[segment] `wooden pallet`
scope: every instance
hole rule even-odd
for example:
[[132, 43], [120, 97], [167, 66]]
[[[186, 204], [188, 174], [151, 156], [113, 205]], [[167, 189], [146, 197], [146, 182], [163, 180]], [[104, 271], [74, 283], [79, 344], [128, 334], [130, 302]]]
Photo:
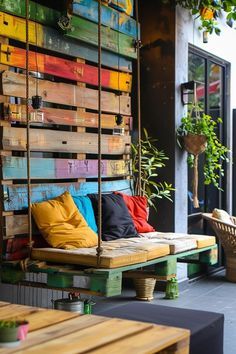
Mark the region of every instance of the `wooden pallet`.
[[[2, 281], [4, 282], [4, 276], [7, 280], [8, 283], [10, 278], [14, 284], [18, 283], [24, 285], [39, 287], [62, 289], [65, 283], [65, 276], [72, 280], [71, 287], [64, 288], [65, 291], [76, 291], [87, 294], [89, 293], [107, 297], [120, 295], [122, 290], [122, 277], [124, 273], [126, 277], [136, 278], [132, 273], [133, 270], [137, 275], [137, 269], [142, 269], [151, 266], [155, 266], [155, 271], [151, 274], [142, 272], [140, 277], [145, 278], [149, 278], [151, 276], [160, 280], [166, 280], [171, 276], [177, 274], [177, 261], [180, 259], [184, 259], [186, 263], [197, 254], [199, 255], [199, 259], [194, 261], [201, 263], [213, 265], [217, 263], [215, 256], [217, 249], [217, 245], [216, 245], [204, 248], [192, 250], [173, 255], [170, 255], [158, 258], [142, 263], [135, 264], [118, 268], [108, 269], [99, 269], [93, 268], [81, 269], [71, 266], [55, 265], [48, 262], [30, 261], [27, 268], [27, 272], [41, 273], [49, 275], [49, 281], [43, 285], [41, 282], [35, 281], [29, 281], [25, 280], [25, 274], [19, 267], [19, 263], [15, 262], [5, 262], [3, 265]], [[73, 285], [76, 281], [76, 277], [83, 277], [86, 276], [91, 280], [88, 283], [89, 288], [74, 288]], [[52, 288], [51, 285], [52, 277], [57, 276], [56, 282], [54, 279]], [[14, 276], [16, 270], [21, 273]]]

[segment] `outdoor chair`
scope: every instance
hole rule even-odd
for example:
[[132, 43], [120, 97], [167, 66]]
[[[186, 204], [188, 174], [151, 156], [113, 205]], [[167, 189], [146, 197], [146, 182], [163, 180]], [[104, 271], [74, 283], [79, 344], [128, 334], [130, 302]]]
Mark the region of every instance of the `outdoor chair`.
[[202, 215], [205, 220], [207, 220], [215, 232], [224, 249], [226, 257], [226, 278], [232, 282], [236, 282], [236, 217], [230, 216], [228, 222], [223, 221], [218, 219], [214, 217], [209, 213], [203, 213]]

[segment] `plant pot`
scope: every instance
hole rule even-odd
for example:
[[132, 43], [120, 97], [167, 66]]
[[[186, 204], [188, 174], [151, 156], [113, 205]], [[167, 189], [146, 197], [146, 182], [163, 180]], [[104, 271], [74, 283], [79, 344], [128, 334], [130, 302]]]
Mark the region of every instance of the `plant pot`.
[[18, 340], [18, 334], [19, 326], [15, 326], [17, 327], [1, 327], [0, 330], [0, 341], [1, 343], [12, 342], [17, 342]]
[[184, 149], [185, 148], [187, 152], [194, 155], [198, 155], [204, 152], [206, 148], [207, 142], [206, 136], [205, 135], [189, 134], [185, 136], [183, 136]]
[[20, 340], [25, 340], [27, 336], [29, 328], [29, 324], [28, 321], [23, 321], [19, 324], [17, 338]]
[[136, 299], [146, 301], [151, 301], [153, 298], [153, 294], [156, 282], [156, 279], [154, 278], [136, 278], [138, 279], [134, 279], [134, 283], [136, 292]]

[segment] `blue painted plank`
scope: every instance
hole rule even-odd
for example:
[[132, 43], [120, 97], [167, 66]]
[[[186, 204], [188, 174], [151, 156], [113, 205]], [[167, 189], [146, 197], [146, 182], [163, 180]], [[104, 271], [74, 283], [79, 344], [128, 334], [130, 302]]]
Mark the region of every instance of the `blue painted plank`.
[[[110, 7], [102, 5], [101, 10], [101, 21], [103, 25], [120, 32], [130, 36], [136, 39], [137, 37], [137, 25], [135, 20], [124, 13], [122, 13]], [[73, 4], [73, 14], [83, 17], [98, 24], [98, 2], [95, 0], [75, 0]]]
[[[34, 179], [67, 179], [90, 178], [97, 178], [98, 174], [98, 161], [95, 159], [86, 160], [66, 159], [42, 158], [36, 158], [32, 157], [30, 162], [31, 178]], [[19, 179], [27, 179], [27, 159], [23, 157], [7, 156], [1, 156], [2, 168], [2, 179], [6, 180]], [[124, 160], [102, 160], [102, 177], [121, 177], [129, 174], [128, 167]]]
[[[98, 192], [98, 182], [84, 182], [82, 183], [72, 183], [50, 184], [39, 184], [31, 186], [31, 197], [32, 203], [39, 202], [51, 199], [56, 197], [60, 195], [66, 191], [68, 191], [73, 195], [85, 195]], [[28, 205], [27, 194], [27, 185], [3, 185], [3, 195], [4, 193], [3, 203], [4, 211], [8, 211], [21, 210], [27, 209]], [[118, 180], [116, 181], [107, 181], [102, 183], [102, 192], [107, 193], [107, 192], [120, 191], [127, 194], [131, 194], [131, 188], [130, 190], [131, 182], [128, 180]]]

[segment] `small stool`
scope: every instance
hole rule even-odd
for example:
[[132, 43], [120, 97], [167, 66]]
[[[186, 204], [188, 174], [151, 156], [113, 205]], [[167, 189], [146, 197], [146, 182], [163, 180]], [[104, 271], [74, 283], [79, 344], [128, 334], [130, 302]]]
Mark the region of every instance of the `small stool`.
[[112, 309], [104, 310], [97, 313], [99, 315], [139, 321], [188, 329], [191, 331], [190, 344], [190, 354], [223, 354], [223, 340], [224, 318], [223, 314], [211, 312], [194, 310], [163, 306], [145, 303], [131, 303], [124, 305], [118, 306]]

